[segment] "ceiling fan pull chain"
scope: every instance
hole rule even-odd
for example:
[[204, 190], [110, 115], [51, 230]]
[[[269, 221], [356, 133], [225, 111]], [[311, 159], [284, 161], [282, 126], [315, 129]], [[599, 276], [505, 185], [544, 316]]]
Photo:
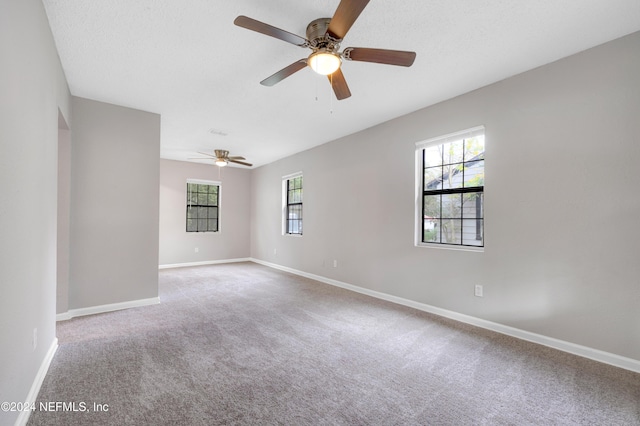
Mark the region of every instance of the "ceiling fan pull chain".
[[330, 77], [330, 88], [329, 92], [330, 106], [330, 114], [333, 114], [333, 98], [332, 94], [333, 88], [333, 74], [331, 74]]

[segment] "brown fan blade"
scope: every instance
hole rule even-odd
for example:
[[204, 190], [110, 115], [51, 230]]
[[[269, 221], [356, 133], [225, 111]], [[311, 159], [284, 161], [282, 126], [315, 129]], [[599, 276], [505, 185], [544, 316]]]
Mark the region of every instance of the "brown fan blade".
[[245, 160], [245, 157], [239, 156], [228, 156], [227, 158], [230, 160]]
[[272, 86], [278, 83], [284, 79], [290, 76], [296, 72], [306, 67], [307, 63], [306, 59], [301, 59], [286, 67], [260, 82], [263, 86]]
[[231, 162], [247, 166], [251, 167], [252, 165], [253, 164], [249, 163], [232, 159], [233, 158], [228, 158], [228, 161]]
[[343, 39], [355, 21], [367, 5], [370, 0], [341, 0], [330, 22], [327, 32], [331, 37], [338, 39]]
[[207, 153], [202, 152], [198, 152], [199, 154], [208, 156], [209, 157], [214, 158], [218, 157], [216, 155], [212, 155]]
[[295, 34], [283, 30], [270, 25], [245, 16], [241, 15], [234, 20], [234, 24], [241, 27], [267, 35], [284, 41], [299, 46], [304, 47], [308, 45], [308, 41], [304, 38]]
[[339, 67], [334, 73], [328, 76], [329, 80], [337, 99], [342, 100], [347, 98], [351, 96], [351, 93], [349, 89], [343, 74]]
[[369, 62], [409, 67], [412, 65], [416, 57], [416, 52], [392, 50], [369, 48], [355, 48], [349, 47], [344, 50], [343, 55], [347, 60]]

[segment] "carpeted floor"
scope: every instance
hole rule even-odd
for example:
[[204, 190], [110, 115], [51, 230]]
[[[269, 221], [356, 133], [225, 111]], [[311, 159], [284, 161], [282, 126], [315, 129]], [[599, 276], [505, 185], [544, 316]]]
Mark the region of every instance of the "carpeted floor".
[[31, 414], [29, 425], [461, 425], [640, 425], [640, 375], [550, 349], [251, 263], [243, 263], [160, 271], [160, 305], [89, 316], [58, 323], [59, 347], [36, 403], [64, 403], [51, 411], [37, 410]]

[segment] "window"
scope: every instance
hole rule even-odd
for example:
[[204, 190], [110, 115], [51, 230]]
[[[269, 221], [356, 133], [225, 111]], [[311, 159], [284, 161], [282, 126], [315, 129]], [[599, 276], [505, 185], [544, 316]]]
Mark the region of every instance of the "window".
[[416, 153], [418, 195], [417, 200], [416, 241], [418, 245], [440, 245], [478, 247], [484, 247], [484, 175], [485, 153], [484, 128], [478, 127], [472, 129], [418, 143]]
[[219, 232], [219, 212], [220, 190], [220, 182], [215, 182], [189, 180], [187, 183], [187, 197], [186, 232]]
[[303, 207], [303, 178], [301, 173], [295, 174], [284, 177], [283, 185], [285, 206], [284, 213], [284, 231], [283, 233], [295, 235], [302, 235]]

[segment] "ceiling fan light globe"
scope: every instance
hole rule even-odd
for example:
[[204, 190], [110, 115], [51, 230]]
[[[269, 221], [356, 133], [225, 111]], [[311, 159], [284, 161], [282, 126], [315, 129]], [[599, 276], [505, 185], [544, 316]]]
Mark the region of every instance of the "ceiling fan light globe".
[[321, 50], [313, 53], [309, 56], [308, 61], [309, 66], [317, 73], [323, 75], [329, 75], [336, 71], [340, 67], [341, 63], [341, 59], [339, 55], [335, 53]]
[[214, 164], [220, 167], [225, 167], [227, 165], [227, 161], [222, 159], [217, 159]]

